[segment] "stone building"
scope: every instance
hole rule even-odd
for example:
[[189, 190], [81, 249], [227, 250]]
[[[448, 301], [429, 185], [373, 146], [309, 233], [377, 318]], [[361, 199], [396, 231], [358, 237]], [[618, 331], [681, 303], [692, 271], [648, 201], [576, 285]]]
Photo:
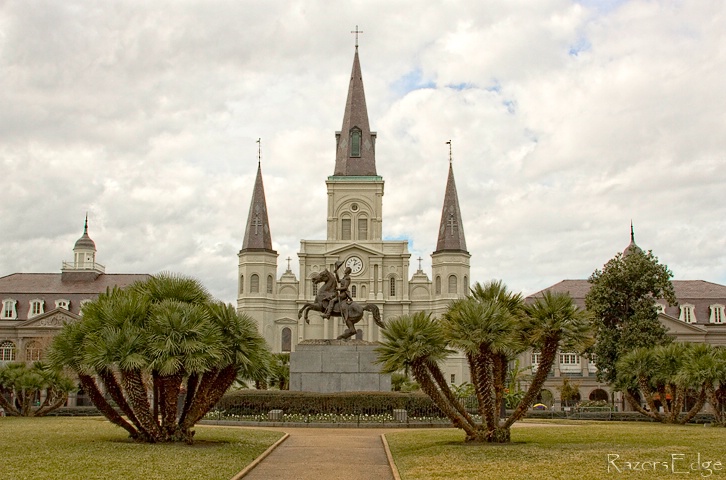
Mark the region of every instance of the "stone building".
[[[662, 299], [656, 301], [660, 311], [659, 319], [676, 341], [706, 343], [726, 347], [726, 286], [701, 280], [672, 280], [678, 306], [670, 306]], [[621, 409], [630, 410], [629, 406], [623, 401], [619, 393], [614, 393], [609, 385], [597, 382], [595, 365], [586, 358], [573, 352], [560, 352], [544, 387], [544, 399], [551, 399], [553, 405], [558, 409], [561, 405], [558, 387], [562, 386], [564, 378], [579, 386], [581, 400], [609, 400]], [[562, 281], [528, 297], [531, 300], [546, 291], [569, 294], [578, 306], [585, 309], [585, 298], [590, 288], [590, 283], [584, 279]], [[526, 369], [536, 369], [538, 362], [537, 352], [530, 352], [520, 358], [520, 364]], [[639, 249], [634, 240], [634, 235], [631, 229], [631, 241], [624, 251], [624, 255], [631, 249]]]
[[15, 361], [37, 361], [43, 358], [44, 351], [55, 334], [67, 323], [79, 320], [83, 304], [94, 299], [108, 288], [127, 286], [139, 280], [146, 280], [150, 275], [142, 274], [105, 274], [105, 267], [96, 261], [96, 247], [94, 241], [88, 236], [88, 222], [86, 218], [83, 234], [76, 242], [73, 249], [73, 260], [62, 263], [61, 273], [15, 273], [0, 278], [0, 302], [2, 302], [0, 313], [0, 363]]
[[[341, 129], [335, 133], [335, 164], [330, 165], [332, 173], [325, 181], [328, 195], [327, 214], [327, 238], [322, 240], [302, 240], [299, 253], [299, 280], [289, 268], [277, 279], [278, 255], [273, 248], [261, 170], [258, 166], [242, 247], [238, 255], [238, 309], [257, 319], [261, 333], [275, 352], [291, 352], [301, 340], [336, 338], [345, 328], [340, 318], [325, 319], [317, 313], [310, 313], [310, 325], [297, 318], [298, 309], [315, 297], [316, 289], [310, 278], [326, 268], [333, 272], [335, 261], [341, 261], [352, 270], [350, 292], [355, 301], [377, 304], [384, 321], [396, 316], [424, 310], [439, 314], [445, 310], [451, 300], [465, 295], [469, 290], [470, 266], [452, 166], [450, 162], [444, 194], [441, 220], [439, 226], [432, 225], [432, 235], [438, 235], [437, 248], [432, 254], [431, 278], [420, 267], [409, 277], [410, 257], [407, 240], [385, 240], [383, 203], [384, 179], [376, 171], [376, 132], [370, 129], [358, 51], [356, 47]], [[359, 338], [371, 341], [380, 340], [378, 328], [368, 314], [357, 326]], [[459, 384], [468, 372], [461, 358], [447, 366], [448, 378]]]

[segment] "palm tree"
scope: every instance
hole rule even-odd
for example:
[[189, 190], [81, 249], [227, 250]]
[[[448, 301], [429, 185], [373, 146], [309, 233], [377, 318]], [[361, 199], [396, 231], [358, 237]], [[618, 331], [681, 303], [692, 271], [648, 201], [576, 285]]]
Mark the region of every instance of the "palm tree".
[[[192, 441], [194, 433], [191, 429], [221, 397], [241, 371], [264, 368], [255, 365], [260, 361], [265, 362], [269, 355], [267, 347], [252, 320], [236, 312], [232, 306], [216, 302], [197, 280], [177, 275], [162, 274], [126, 288], [110, 290], [84, 306], [82, 322], [65, 328], [56, 338], [50, 355], [56, 365], [67, 367], [76, 372], [84, 388], [102, 413], [113, 422], [130, 432], [131, 437], [148, 442]], [[127, 419], [119, 415], [100, 392], [106, 391]], [[186, 388], [181, 414], [177, 417], [177, 400]]]
[[430, 313], [418, 312], [411, 315], [405, 315], [391, 320], [382, 332], [384, 339], [376, 350], [382, 373], [393, 373], [401, 371], [411, 372], [423, 391], [429, 396], [437, 407], [458, 427], [464, 430], [469, 441], [481, 437], [476, 424], [451, 391], [438, 364], [454, 351], [447, 348], [447, 342], [440, 324], [432, 318]]
[[494, 299], [480, 300], [472, 296], [452, 303], [442, 320], [442, 327], [451, 346], [464, 352], [469, 363], [472, 383], [478, 400], [479, 410], [486, 430], [485, 437], [486, 441], [507, 441], [508, 432], [498, 431], [498, 416], [504, 389], [503, 377], [506, 373], [506, 366], [509, 355], [518, 348], [514, 334], [517, 326], [514, 317], [504, 304], [500, 304]]
[[[707, 395], [713, 391], [713, 386], [724, 367], [717, 361], [713, 347], [701, 344], [673, 343], [668, 345], [636, 349], [623, 356], [617, 364], [618, 372], [616, 387], [623, 391], [625, 397], [635, 410], [660, 422], [685, 424], [701, 410], [707, 399]], [[643, 409], [633, 395], [636, 390], [640, 391], [648, 406], [648, 410]], [[681, 414], [688, 395], [695, 396], [695, 402], [685, 414]], [[663, 413], [657, 408], [656, 399], [660, 400]]]
[[592, 342], [591, 325], [590, 318], [587, 313], [576, 306], [569, 294], [563, 293], [554, 293], [547, 291], [541, 296], [537, 298], [534, 303], [525, 307], [520, 333], [520, 342], [540, 352], [540, 362], [527, 391], [517, 407], [509, 418], [505, 422], [502, 428], [508, 428], [515, 422], [523, 417], [528, 409], [534, 402], [540, 392], [560, 348], [572, 351], [582, 351]]

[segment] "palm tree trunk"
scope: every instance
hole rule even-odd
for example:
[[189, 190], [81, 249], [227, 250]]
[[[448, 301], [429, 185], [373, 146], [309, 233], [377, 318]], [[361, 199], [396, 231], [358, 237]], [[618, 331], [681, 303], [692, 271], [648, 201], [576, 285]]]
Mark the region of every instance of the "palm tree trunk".
[[502, 410], [502, 406], [504, 399], [504, 387], [506, 383], [507, 369], [507, 356], [500, 353], [494, 355], [494, 382], [493, 382], [495, 398], [495, 413], [498, 417]]
[[172, 437], [177, 427], [176, 421], [177, 413], [177, 407], [178, 393], [184, 376], [180, 374], [161, 377], [159, 377], [159, 384], [160, 396], [163, 401], [161, 405], [162, 423], [162, 429], [167, 440]]
[[219, 369], [215, 369], [203, 373], [199, 381], [183, 422], [180, 422], [180, 427], [182, 431], [186, 431], [192, 427], [196, 422], [198, 418], [202, 418], [206, 412], [205, 407], [207, 403], [207, 398], [212, 384], [219, 374]]
[[96, 407], [109, 421], [125, 429], [129, 434], [131, 438], [136, 439], [143, 438], [145, 436], [131, 424], [122, 417], [107, 401], [99, 389], [92, 376], [80, 373], [78, 373], [79, 380], [83, 389]]
[[477, 364], [478, 376], [475, 386], [481, 392], [477, 396], [481, 398], [480, 410], [484, 424], [485, 424], [487, 431], [492, 431], [498, 426], [497, 417], [499, 412], [495, 412], [496, 404], [493, 385], [494, 377], [494, 363], [491, 351], [482, 347], [477, 355], [475, 360]]
[[509, 428], [517, 421], [524, 417], [529, 407], [537, 398], [553, 364], [558, 350], [559, 335], [546, 339], [541, 352], [540, 362], [531, 384], [524, 396], [510, 416], [503, 424], [503, 428]]
[[[647, 377], [639, 377], [638, 381], [640, 389], [644, 396], [649, 408], [652, 413], [650, 417], [665, 423], [663, 415], [660, 414], [656, 405], [655, 406], [654, 394], [649, 385]], [[662, 393], [659, 392], [662, 404], [665, 399], [665, 392], [663, 389]]]
[[194, 397], [195, 396], [199, 379], [199, 374], [193, 373], [188, 377], [187, 382], [186, 392], [184, 404], [179, 420], [179, 425], [183, 424], [185, 420]]
[[[679, 418], [677, 423], [682, 424], [686, 424], [694, 417], [698, 414], [703, 407], [706, 401], [707, 396], [706, 393], [706, 386], [702, 386], [698, 394], [696, 401], [694, 405], [684, 416]], [[684, 394], [685, 397], [685, 391]]]
[[633, 409], [646, 416], [654, 419], [660, 421], [660, 418], [656, 414], [651, 411], [646, 410], [641, 406], [639, 401], [635, 397], [633, 394], [626, 390], [622, 390], [623, 395]]
[[148, 398], [146, 388], [143, 382], [141, 370], [121, 370], [121, 377], [122, 383], [127, 394], [134, 412], [144, 431], [148, 434], [150, 441], [155, 442], [160, 441], [162, 437], [158, 423], [152, 416], [151, 407]]
[[721, 401], [722, 396], [720, 394], [721, 386], [717, 389], [714, 388], [713, 384], [710, 384], [708, 398], [714, 412], [714, 416], [717, 424], [723, 426], [725, 425], [725, 420], [723, 414], [723, 408], [724, 406]]
[[456, 426], [464, 430], [466, 434], [467, 441], [481, 441], [481, 436], [479, 431], [467, 422], [447, 400], [445, 396], [437, 389], [435, 383], [431, 377], [428, 370], [423, 362], [416, 362], [412, 367], [412, 373], [424, 392], [431, 398], [433, 402], [452, 422]]
[[233, 365], [229, 365], [221, 370], [207, 390], [204, 398], [205, 402], [202, 406], [202, 408], [193, 419], [192, 425], [199, 421], [220, 399], [234, 382], [237, 376], [237, 367]]
[[140, 432], [146, 432], [137, 418], [133, 410], [126, 399], [116, 376], [111, 369], [104, 369], [98, 372], [97, 372], [106, 390], [116, 404], [129, 421], [133, 423]]
[[12, 402], [7, 401], [3, 394], [6, 393], [10, 393], [9, 391], [0, 391], [0, 407], [2, 407], [8, 415], [13, 416], [19, 416], [20, 413]]
[[441, 370], [436, 362], [427, 362], [426, 365], [429, 372], [441, 391], [452, 406], [454, 406], [459, 413], [473, 428], [477, 428], [477, 425], [471, 417], [466, 409], [453, 393], [449, 387]]

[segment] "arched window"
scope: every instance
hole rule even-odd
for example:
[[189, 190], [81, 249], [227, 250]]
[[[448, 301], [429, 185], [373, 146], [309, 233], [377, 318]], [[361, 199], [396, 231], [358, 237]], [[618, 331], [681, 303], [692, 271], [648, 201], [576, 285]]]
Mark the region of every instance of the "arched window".
[[313, 282], [312, 285], [312, 295], [315, 296], [317, 295], [318, 288], [318, 284]]
[[454, 275], [450, 275], [448, 279], [448, 293], [451, 294], [456, 294], [457, 292], [457, 277]]
[[392, 276], [391, 276], [389, 280], [390, 286], [389, 284], [389, 289], [390, 297], [395, 297], [396, 295], [396, 278]]
[[244, 293], [244, 275], [240, 275], [239, 288], [239, 292], [240, 294]]
[[272, 275], [268, 275], [267, 280], [267, 293], [269, 294], [273, 293], [273, 280], [274, 282]]
[[15, 361], [16, 354], [16, 350], [15, 345], [12, 341], [5, 341], [0, 344], [0, 361], [8, 362], [9, 361]]
[[437, 276], [435, 280], [435, 293], [440, 295], [441, 293], [441, 277], [439, 276]]
[[259, 293], [259, 277], [257, 274], [253, 274], [250, 279], [250, 293]]
[[352, 128], [350, 135], [350, 157], [359, 157], [361, 154], [361, 141], [362, 137], [361, 130], [357, 128]]
[[55, 304], [56, 308], [62, 308], [68, 310], [69, 310], [70, 301], [66, 299], [59, 299], [55, 301]]
[[16, 307], [17, 301], [13, 299], [4, 299], [2, 307], [2, 317], [0, 318], [7, 319], [13, 319], [17, 318], [17, 314]]
[[367, 298], [366, 291], [367, 293], [367, 289], [365, 285], [362, 285], [361, 288], [361, 297], [362, 299], [366, 299]]
[[38, 361], [42, 360], [42, 348], [39, 342], [35, 341], [30, 341], [26, 346], [25, 350], [25, 354], [26, 361]]
[[351, 226], [351, 219], [349, 218], [343, 218], [341, 221], [341, 240], [351, 240], [352, 238], [351, 231], [352, 227]]
[[41, 299], [34, 299], [30, 301], [29, 318], [39, 315], [44, 313], [44, 301]]
[[367, 240], [368, 238], [368, 219], [364, 217], [359, 217], [358, 220], [358, 240]]
[[354, 298], [356, 298], [357, 294], [357, 289], [355, 285], [352, 285], [351, 288], [351, 296]]
[[464, 292], [468, 294], [469, 292], [469, 285], [468, 276], [465, 275], [463, 281], [464, 279], [464, 286], [463, 284], [464, 290]]
[[281, 330], [281, 352], [291, 352], [291, 344], [292, 340], [291, 329], [286, 327]]

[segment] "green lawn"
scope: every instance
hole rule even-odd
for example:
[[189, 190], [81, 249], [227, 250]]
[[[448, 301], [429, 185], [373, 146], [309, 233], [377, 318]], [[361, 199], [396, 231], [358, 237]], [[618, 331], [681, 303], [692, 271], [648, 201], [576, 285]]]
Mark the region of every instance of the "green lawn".
[[215, 480], [230, 479], [282, 436], [281, 432], [197, 425], [194, 445], [178, 444], [164, 444], [148, 445], [130, 441], [126, 432], [100, 417], [84, 418], [54, 417], [40, 418], [0, 417], [0, 478], [5, 479], [162, 479], [166, 480], [205, 479]]
[[[386, 434], [395, 461], [403, 480], [466, 479], [574, 479], [642, 478], [655, 479], [678, 478], [726, 478], [726, 429], [714, 427], [707, 428], [701, 425], [677, 426], [650, 423], [578, 422], [559, 422], [519, 425], [512, 430], [512, 443], [505, 445], [463, 444], [464, 432], [454, 429], [416, 430]], [[699, 453], [702, 470], [692, 470], [698, 467]]]

